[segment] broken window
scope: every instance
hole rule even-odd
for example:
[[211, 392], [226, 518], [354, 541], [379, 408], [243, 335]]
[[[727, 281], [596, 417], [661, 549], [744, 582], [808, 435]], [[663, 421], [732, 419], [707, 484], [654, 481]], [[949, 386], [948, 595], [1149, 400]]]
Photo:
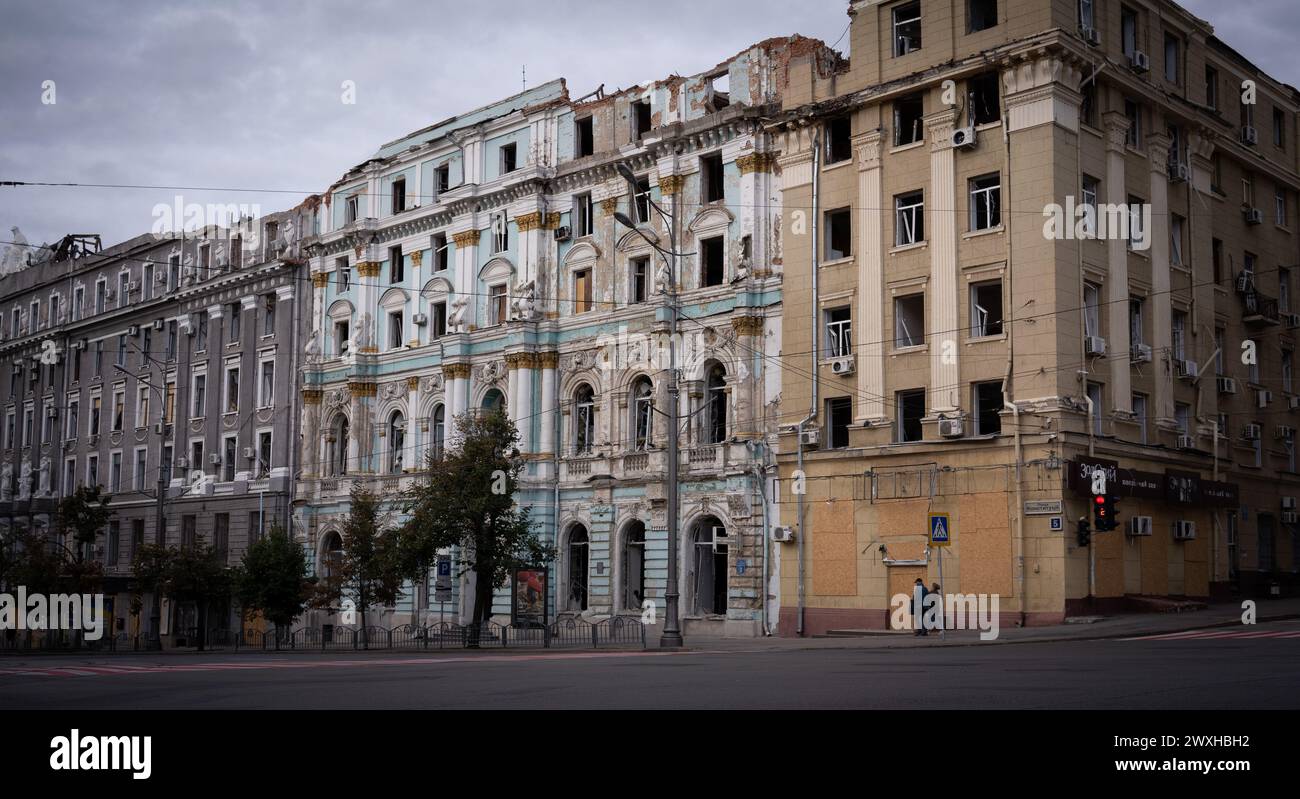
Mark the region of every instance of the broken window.
[[826, 444], [828, 448], [835, 449], [847, 447], [849, 443], [849, 428], [852, 421], [852, 397], [837, 397], [826, 400], [826, 405], [828, 436]]
[[390, 275], [390, 283], [393, 284], [401, 283], [404, 279], [404, 258], [401, 246], [390, 247], [389, 255]]
[[727, 608], [727, 585], [728, 571], [727, 564], [727, 530], [716, 517], [707, 516], [697, 523], [693, 538], [694, 557], [691, 565], [694, 600], [693, 609], [696, 614], [707, 615], [725, 615]]
[[1129, 331], [1131, 347], [1135, 348], [1145, 343], [1144, 328], [1144, 299], [1140, 297], [1131, 297], [1129, 308]]
[[981, 31], [997, 26], [997, 0], [967, 0], [968, 32], [972, 33]]
[[915, 389], [898, 392], [896, 399], [897, 436], [898, 442], [917, 442], [923, 440], [923, 433], [922, 420], [925, 414], [925, 389]]
[[583, 384], [578, 389], [575, 396], [574, 450], [576, 454], [589, 454], [592, 450], [595, 437], [595, 425], [594, 414], [595, 408], [594, 391], [589, 385]]
[[725, 268], [725, 247], [724, 238], [722, 236], [700, 240], [701, 262], [700, 287], [718, 286], [724, 282]]
[[588, 606], [588, 533], [584, 526], [577, 524], [569, 531], [566, 558], [568, 585], [566, 593], [566, 610], [575, 611], [585, 611]]
[[503, 175], [515, 171], [517, 167], [516, 160], [517, 146], [514, 142], [500, 146], [500, 173]]
[[389, 349], [396, 349], [403, 346], [403, 315], [401, 311], [389, 313], [388, 319], [389, 339]]
[[975, 435], [992, 435], [1001, 433], [1001, 418], [1000, 413], [1003, 406], [1003, 397], [1002, 380], [975, 383], [973, 387], [973, 403], [975, 410]]
[[632, 120], [632, 141], [638, 141], [651, 130], [651, 104], [648, 98], [632, 102], [630, 115]]
[[850, 160], [852, 156], [851, 135], [851, 119], [848, 115], [830, 120], [827, 124], [826, 135], [826, 158], [827, 164], [834, 164]]
[[701, 191], [702, 202], [706, 203], [724, 200], [724, 174], [722, 156], [720, 152], [700, 157]]
[[895, 298], [894, 306], [895, 316], [895, 346], [899, 348], [917, 346], [924, 344], [924, 294], [914, 294]]
[[715, 363], [709, 371], [706, 383], [706, 391], [707, 413], [705, 421], [706, 431], [706, 443], [717, 444], [725, 442], [727, 434], [727, 413], [726, 376], [725, 369], [719, 364]]
[[579, 237], [592, 235], [594, 231], [593, 197], [589, 192], [575, 197], [574, 203], [574, 235]]
[[594, 119], [590, 116], [575, 120], [575, 158], [581, 158], [594, 154]]
[[972, 284], [970, 289], [971, 309], [971, 337], [999, 336], [1003, 331], [1002, 304], [1002, 284], [999, 279]]
[[1100, 336], [1100, 318], [1099, 314], [1100, 296], [1100, 287], [1092, 283], [1085, 283], [1084, 290], [1084, 336]]
[[968, 80], [968, 98], [970, 105], [973, 124], [979, 125], [1000, 122], [999, 76], [998, 72], [993, 71], [974, 76]]
[[432, 240], [432, 245], [434, 260], [434, 267], [435, 271], [445, 271], [449, 266], [449, 255], [450, 251], [447, 237], [445, 233], [438, 233], [433, 235]]
[[634, 436], [632, 443], [634, 450], [648, 450], [652, 444], [653, 422], [653, 390], [649, 379], [641, 376], [633, 386], [632, 395], [633, 426]]
[[640, 610], [645, 599], [645, 544], [645, 523], [634, 519], [627, 528], [623, 553], [623, 608], [633, 610]]
[[650, 222], [650, 185], [648, 176], [641, 176], [636, 178], [633, 202], [637, 223], [645, 224]]
[[904, 4], [893, 9], [892, 15], [893, 31], [893, 57], [899, 57], [920, 49], [922, 42], [921, 17], [921, 5], [919, 1]]
[[996, 173], [970, 179], [970, 231], [987, 230], [1001, 226], [1000, 205], [1000, 175]]
[[1172, 312], [1171, 323], [1172, 331], [1171, 340], [1173, 357], [1178, 360], [1184, 360], [1186, 356], [1186, 343], [1187, 312], [1176, 310]]
[[1211, 109], [1217, 111], [1218, 105], [1218, 73], [1216, 69], [1210, 65], [1206, 65], [1205, 70], [1205, 83], [1206, 105]]
[[450, 164], [444, 163], [436, 168], [435, 173], [435, 192], [440, 193], [450, 190]]
[[436, 339], [446, 335], [447, 331], [447, 306], [446, 302], [437, 302], [432, 304], [431, 308], [432, 332], [432, 337]]
[[507, 221], [503, 212], [493, 215], [491, 223], [492, 240], [493, 244], [492, 250], [493, 254], [501, 253], [506, 251], [510, 248], [509, 239], [509, 230]]
[[359, 217], [359, 197], [355, 195], [346, 198], [345, 209], [345, 224], [351, 224], [357, 221]]
[[709, 111], [716, 112], [730, 105], [729, 97], [729, 72], [723, 72], [707, 78], [707, 95], [706, 100]]
[[350, 290], [350, 270], [348, 258], [344, 256], [336, 259], [336, 281], [337, 291], [341, 293]]
[[631, 259], [630, 264], [630, 293], [629, 302], [634, 303], [643, 303], [649, 298], [650, 274], [650, 260], [648, 255]]
[[895, 196], [896, 220], [896, 246], [903, 246], [917, 244], [924, 240], [924, 207], [922, 190]]
[[850, 257], [852, 253], [852, 236], [851, 211], [848, 207], [827, 211], [824, 218], [826, 230], [824, 258], [828, 261], [833, 261]]
[[507, 318], [507, 288], [505, 284], [498, 284], [489, 287], [489, 324], [495, 325], [504, 323]]
[[406, 208], [406, 184], [404, 176], [393, 181], [391, 185], [391, 214], [397, 214], [403, 212]]
[[590, 268], [574, 271], [573, 304], [573, 312], [577, 314], [586, 313], [592, 309], [592, 273]]
[[824, 312], [826, 333], [826, 345], [828, 357], [837, 358], [849, 356], [852, 352], [851, 325], [851, 310], [848, 306], [829, 309]]
[[1131, 61], [1137, 49], [1137, 29], [1138, 19], [1137, 12], [1127, 7], [1121, 6], [1121, 36], [1123, 52]]
[[894, 100], [893, 106], [894, 126], [894, 146], [902, 146], [921, 141], [923, 137], [924, 96], [921, 92]]
[[1127, 132], [1126, 142], [1130, 147], [1138, 148], [1142, 147], [1142, 121], [1141, 106], [1136, 102], [1126, 98], [1124, 102], [1124, 112], [1129, 122], [1129, 128]]
[[334, 323], [334, 332], [335, 354], [341, 356], [348, 353], [350, 344], [349, 339], [350, 335], [349, 322], [345, 320]]

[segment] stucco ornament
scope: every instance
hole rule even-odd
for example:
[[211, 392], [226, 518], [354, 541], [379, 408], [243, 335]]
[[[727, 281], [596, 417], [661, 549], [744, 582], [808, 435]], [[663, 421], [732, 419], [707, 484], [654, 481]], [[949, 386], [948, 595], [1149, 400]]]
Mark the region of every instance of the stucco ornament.
[[51, 492], [50, 486], [51, 466], [51, 460], [48, 456], [44, 456], [41, 460], [39, 470], [39, 491], [41, 495], [49, 495]]
[[464, 319], [468, 306], [468, 299], [464, 296], [458, 295], [450, 302], [450, 310], [447, 322], [449, 330], [456, 333], [465, 332], [464, 325]]
[[310, 335], [304, 347], [304, 349], [308, 362], [319, 362], [321, 350], [318, 331], [313, 330]]
[[363, 350], [373, 345], [373, 319], [368, 312], [363, 314], [359, 322], [355, 340], [358, 350]]
[[494, 361], [478, 366], [477, 382], [495, 385], [499, 384], [506, 375], [506, 367], [503, 361]]
[[21, 466], [21, 474], [18, 482], [19, 488], [19, 499], [27, 499], [31, 496], [32, 476], [32, 467], [30, 461], [24, 461]]
[[13, 467], [11, 463], [6, 462], [0, 469], [0, 501], [12, 501], [13, 495], [12, 487], [13, 479]]
[[423, 379], [421, 383], [421, 387], [424, 392], [431, 393], [442, 391], [444, 384], [444, 377], [440, 374], [434, 374]]
[[536, 319], [536, 291], [534, 281], [529, 281], [516, 287], [516, 299], [512, 301], [513, 319], [528, 321]]

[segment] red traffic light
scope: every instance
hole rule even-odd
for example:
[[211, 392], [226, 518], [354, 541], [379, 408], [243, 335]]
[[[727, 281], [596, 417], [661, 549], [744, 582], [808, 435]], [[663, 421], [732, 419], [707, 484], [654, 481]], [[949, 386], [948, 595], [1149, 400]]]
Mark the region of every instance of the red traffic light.
[[1094, 499], [1095, 502], [1100, 505], [1106, 503], [1106, 498], [1101, 495], [1097, 495]]

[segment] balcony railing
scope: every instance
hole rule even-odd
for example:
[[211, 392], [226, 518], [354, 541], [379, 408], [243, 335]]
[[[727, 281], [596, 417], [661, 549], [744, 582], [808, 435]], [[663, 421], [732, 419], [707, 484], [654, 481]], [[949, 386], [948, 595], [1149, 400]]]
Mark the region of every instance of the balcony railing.
[[1250, 290], [1242, 294], [1242, 300], [1244, 308], [1243, 322], [1255, 325], [1265, 325], [1278, 324], [1280, 320], [1278, 299]]

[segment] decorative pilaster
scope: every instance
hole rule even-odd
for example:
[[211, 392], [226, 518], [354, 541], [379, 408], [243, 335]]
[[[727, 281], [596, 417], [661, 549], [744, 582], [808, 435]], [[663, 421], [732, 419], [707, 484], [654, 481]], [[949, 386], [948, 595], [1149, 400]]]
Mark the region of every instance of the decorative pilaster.
[[[556, 452], [556, 413], [559, 406], [557, 391], [558, 387], [557, 372], [559, 354], [555, 350], [538, 353], [537, 363], [542, 372], [542, 384], [541, 411], [539, 415], [539, 440], [538, 457], [549, 457]], [[548, 475], [549, 466], [542, 469]]]
[[[1151, 304], [1154, 333], [1154, 352], [1158, 353], [1154, 378], [1157, 424], [1173, 427], [1175, 423], [1173, 395], [1172, 307], [1171, 300], [1170, 248], [1167, 160], [1170, 140], [1164, 133], [1153, 132], [1144, 136], [1149, 152], [1150, 194], [1148, 201], [1153, 209], [1159, 209], [1160, 213], [1151, 213], [1150, 231], [1143, 231], [1150, 243], [1152, 286]], [[1185, 341], [1189, 346], [1195, 330], [1188, 328]]]
[[882, 423], [885, 419], [884, 344], [886, 337], [884, 333], [883, 224], [882, 174], [880, 151], [882, 135], [878, 129], [861, 134], [853, 143], [857, 152], [859, 217], [858, 276], [858, 308], [852, 321], [857, 359], [858, 388], [854, 417], [855, 423], [861, 425]]
[[[1131, 369], [1128, 353], [1131, 347], [1128, 319], [1129, 303], [1128, 256], [1126, 241], [1114, 231], [1107, 231], [1107, 308], [1110, 360], [1110, 383], [1112, 404], [1117, 415], [1124, 416], [1132, 414]], [[1111, 207], [1127, 207], [1125, 153], [1129, 124], [1128, 119], [1121, 113], [1107, 112], [1103, 119], [1106, 137], [1107, 161], [1106, 190], [1106, 203]], [[1094, 229], [1100, 230], [1101, 221], [1094, 221]]]
[[940, 210], [930, 214], [929, 249], [931, 257], [930, 287], [927, 312], [926, 337], [930, 359], [930, 390], [927, 408], [931, 416], [957, 413], [961, 408], [959, 356], [955, 332], [938, 333], [954, 328], [953, 321], [959, 318], [956, 214], [947, 210], [957, 208], [956, 191], [955, 159], [951, 141], [956, 117], [955, 109], [946, 109], [924, 118], [931, 155], [931, 189], [927, 201], [931, 208]]

